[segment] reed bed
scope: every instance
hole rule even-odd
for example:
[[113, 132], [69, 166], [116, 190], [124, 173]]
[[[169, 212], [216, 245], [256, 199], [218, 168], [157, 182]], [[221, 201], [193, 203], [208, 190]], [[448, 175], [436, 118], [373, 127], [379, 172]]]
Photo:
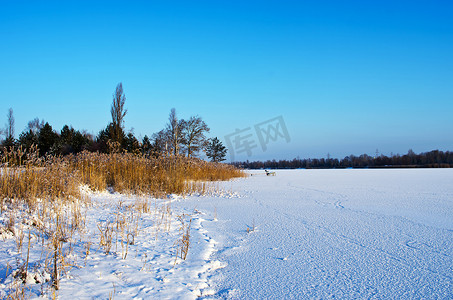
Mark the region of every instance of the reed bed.
[[242, 171], [229, 165], [217, 163], [211, 163], [198, 159], [182, 157], [183, 156], [170, 156], [158, 158], [151, 157], [139, 154], [125, 153], [102, 154], [97, 153], [84, 152], [76, 156], [68, 157], [68, 162], [71, 168], [77, 172], [83, 184], [87, 185], [94, 190], [103, 190], [109, 187], [118, 192], [124, 193], [141, 194], [148, 194], [156, 196], [173, 193], [180, 194], [186, 194], [193, 191], [192, 182], [224, 180], [228, 180], [232, 178], [245, 176]]
[[[146, 196], [164, 198], [170, 194], [186, 195], [196, 193], [203, 194], [209, 191], [209, 182], [246, 176], [242, 171], [229, 165], [217, 163], [209, 163], [199, 159], [176, 156], [167, 156], [156, 158], [140, 154], [124, 153], [103, 154], [86, 152], [62, 157], [49, 156], [40, 158], [37, 147], [33, 147], [29, 150], [12, 149], [2, 152], [0, 170], [0, 235], [5, 239], [14, 239], [18, 255], [15, 262], [7, 263], [5, 278], [15, 278], [9, 287], [8, 298], [13, 299], [26, 298], [27, 291], [26, 286], [27, 282], [47, 284], [55, 292], [59, 288], [59, 277], [78, 264], [70, 259], [75, 243], [86, 245], [84, 251], [85, 257], [89, 255], [92, 244], [91, 239], [99, 240], [99, 248], [108, 255], [115, 244], [115, 250], [121, 246], [121, 258], [126, 259], [129, 247], [134, 244], [135, 238], [138, 234], [140, 217], [143, 213], [155, 215], [155, 235], [156, 241], [160, 230], [169, 231], [172, 215], [170, 202], [151, 211], [147, 201], [143, 200], [130, 207], [119, 206], [111, 221], [98, 223], [98, 233], [87, 238], [86, 213], [91, 204], [86, 193], [82, 192], [81, 186], [86, 186], [93, 191], [112, 190], [116, 192], [140, 195], [139, 199], [150, 199]], [[188, 225], [181, 220], [181, 235], [177, 242], [176, 257], [186, 258], [190, 243], [190, 220]], [[41, 249], [40, 258], [29, 259], [30, 249]]]
[[156, 158], [139, 154], [125, 153], [117, 153], [107, 154], [84, 152], [77, 155], [62, 157], [49, 156], [41, 159], [37, 154], [37, 149], [28, 152], [20, 149], [15, 151], [8, 151], [3, 154], [0, 182], [0, 195], [2, 203], [7, 199], [18, 199], [26, 201], [31, 207], [37, 199], [53, 200], [58, 199], [69, 200], [75, 198], [80, 198], [79, 188], [81, 184], [87, 185], [92, 191], [100, 191], [109, 188], [117, 192], [141, 195], [146, 194], [161, 197], [167, 194], [188, 194], [196, 191], [202, 193], [204, 188], [204, 184], [193, 184], [206, 181], [227, 180], [232, 178], [245, 176], [241, 170], [226, 164], [208, 162], [198, 159], [179, 156], [171, 156]]
[[65, 158], [51, 156], [44, 158], [39, 157], [36, 148], [28, 152], [21, 149], [14, 151], [5, 152], [2, 156], [2, 166], [0, 170], [0, 199], [2, 208], [5, 201], [23, 201], [32, 209], [36, 204], [37, 200], [53, 201], [57, 200], [62, 201], [77, 199], [81, 198], [79, 187], [81, 182], [77, 170], [69, 169], [68, 162]]

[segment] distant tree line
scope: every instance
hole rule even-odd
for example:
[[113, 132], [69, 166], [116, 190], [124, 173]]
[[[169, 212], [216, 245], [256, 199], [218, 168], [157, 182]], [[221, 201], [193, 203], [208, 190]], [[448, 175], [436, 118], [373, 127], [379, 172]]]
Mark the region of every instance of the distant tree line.
[[351, 155], [347, 156], [341, 160], [334, 158], [304, 159], [296, 158], [292, 160], [277, 160], [236, 162], [232, 163], [234, 166], [250, 169], [296, 169], [300, 168], [315, 169], [348, 168], [415, 168], [419, 167], [426, 168], [446, 168], [453, 167], [453, 152], [447, 151], [445, 152], [437, 150], [416, 154], [410, 149], [407, 154], [403, 155], [398, 154], [387, 156], [382, 154], [375, 157], [365, 154], [359, 156]]
[[188, 120], [178, 119], [175, 108], [171, 110], [168, 122], [165, 128], [149, 137], [145, 135], [142, 140], [137, 140], [132, 131], [126, 132], [124, 128], [124, 119], [127, 113], [125, 106], [126, 99], [121, 82], [114, 91], [111, 112], [112, 121], [95, 136], [84, 131], [80, 131], [66, 125], [58, 132], [48, 123], [36, 118], [29, 122], [27, 127], [16, 140], [14, 132], [14, 121], [13, 110], [9, 109], [7, 116], [7, 123], [4, 129], [0, 129], [0, 134], [5, 137], [0, 142], [0, 152], [14, 147], [26, 149], [37, 147], [41, 156], [50, 155], [63, 155], [74, 154], [84, 151], [107, 153], [129, 152], [157, 157], [161, 156], [180, 155], [191, 157], [198, 157], [202, 151], [213, 161], [218, 162], [225, 160], [226, 149], [217, 138], [209, 139], [206, 135], [211, 130], [200, 116], [191, 116]]

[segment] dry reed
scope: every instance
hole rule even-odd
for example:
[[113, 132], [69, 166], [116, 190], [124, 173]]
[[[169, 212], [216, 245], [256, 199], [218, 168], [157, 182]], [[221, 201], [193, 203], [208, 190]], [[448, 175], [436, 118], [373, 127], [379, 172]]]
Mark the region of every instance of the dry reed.
[[117, 153], [107, 154], [84, 152], [76, 156], [68, 157], [69, 163], [74, 170], [78, 171], [82, 182], [94, 190], [103, 190], [109, 187], [113, 188], [115, 191], [136, 194], [150, 194], [158, 197], [168, 193], [185, 194], [199, 188], [193, 185], [193, 182], [222, 180], [245, 176], [242, 171], [229, 165], [216, 163], [211, 163], [198, 159], [188, 158], [181, 156], [171, 156], [158, 158], [150, 157], [138, 154], [126, 153], [121, 154]]
[[[75, 264], [67, 259], [72, 250], [73, 237], [77, 234], [79, 238], [83, 236], [86, 228], [84, 210], [90, 202], [81, 194], [81, 186], [86, 185], [93, 191], [111, 189], [117, 192], [158, 197], [163, 197], [173, 193], [185, 195], [195, 193], [203, 194], [210, 189], [206, 182], [246, 176], [242, 171], [231, 166], [218, 163], [209, 163], [199, 159], [174, 156], [155, 158], [139, 154], [125, 153], [100, 154], [87, 152], [61, 157], [50, 156], [43, 158], [38, 155], [38, 148], [32, 147], [29, 151], [21, 148], [4, 150], [1, 156], [0, 175], [0, 213], [6, 212], [8, 217], [0, 232], [9, 232], [15, 237], [18, 253], [22, 253], [25, 233], [28, 229], [28, 238], [27, 257], [16, 270], [17, 280], [8, 295], [13, 298], [25, 297], [25, 283], [21, 283], [31, 270], [29, 266], [29, 253], [32, 242], [41, 248], [43, 274], [49, 274], [54, 291], [58, 289], [60, 276]], [[121, 257], [126, 259], [130, 245], [134, 245], [138, 233], [140, 215], [152, 211], [146, 197], [140, 197], [133, 207], [118, 207], [115, 220], [104, 222], [98, 224], [100, 248], [107, 254], [112, 250], [113, 243], [121, 245]], [[171, 217], [171, 201], [167, 201], [159, 209], [156, 203], [154, 207], [156, 239], [160, 230], [170, 231]], [[191, 220], [184, 222], [184, 218], [180, 216], [181, 226], [177, 254], [182, 259], [186, 258], [190, 243], [190, 228]], [[86, 264], [92, 242], [85, 243], [83, 256]]]

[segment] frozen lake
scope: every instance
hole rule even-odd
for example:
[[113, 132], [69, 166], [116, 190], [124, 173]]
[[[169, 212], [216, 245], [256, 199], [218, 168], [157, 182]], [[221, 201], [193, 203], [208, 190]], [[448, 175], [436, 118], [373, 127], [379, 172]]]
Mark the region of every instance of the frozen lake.
[[[453, 169], [439, 169], [349, 170], [278, 170], [276, 176], [265, 176], [263, 171], [253, 171], [250, 178], [237, 180], [226, 184], [227, 190], [237, 191], [239, 197], [230, 199], [218, 198], [191, 198], [181, 204], [186, 207], [191, 205], [203, 211], [217, 210], [218, 222], [205, 222], [204, 227], [218, 243], [214, 258], [228, 265], [224, 268], [216, 271], [211, 278], [218, 297], [250, 299], [279, 298], [434, 298], [446, 299], [453, 297]], [[247, 234], [247, 228], [253, 227], [254, 223], [256, 228], [253, 232]]]

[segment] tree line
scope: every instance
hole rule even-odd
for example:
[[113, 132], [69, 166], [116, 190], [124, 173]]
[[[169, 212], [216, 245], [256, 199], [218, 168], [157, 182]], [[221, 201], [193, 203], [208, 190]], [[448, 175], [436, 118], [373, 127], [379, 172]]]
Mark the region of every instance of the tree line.
[[58, 133], [49, 123], [37, 118], [30, 121], [24, 131], [20, 133], [19, 138], [15, 138], [13, 110], [10, 108], [7, 115], [7, 124], [0, 132], [4, 137], [0, 144], [0, 152], [13, 148], [31, 149], [33, 147], [37, 147], [41, 156], [50, 155], [63, 155], [74, 154], [84, 151], [107, 153], [116, 153], [121, 152], [140, 153], [156, 157], [174, 155], [181, 155], [189, 157], [198, 157], [203, 151], [212, 162], [220, 162], [225, 160], [227, 149], [217, 138], [209, 138], [205, 135], [211, 130], [202, 118], [198, 116], [192, 116], [187, 120], [179, 119], [174, 108], [170, 112], [168, 121], [165, 128], [149, 137], [145, 135], [142, 140], [138, 140], [132, 132], [126, 132], [124, 128], [124, 120], [127, 113], [125, 106], [126, 97], [123, 90], [122, 83], [118, 83], [114, 93], [110, 111], [112, 119], [110, 123], [95, 136], [85, 131], [79, 131], [65, 124]]
[[278, 160], [234, 162], [233, 165], [248, 169], [296, 169], [300, 168], [315, 169], [348, 168], [415, 168], [419, 167], [428, 168], [446, 168], [453, 167], [453, 152], [447, 151], [446, 152], [435, 150], [418, 154], [410, 149], [407, 154], [401, 155], [397, 154], [388, 156], [382, 154], [375, 156], [364, 154], [357, 156], [351, 154], [342, 159], [331, 158], [307, 159], [294, 158], [293, 160]]

